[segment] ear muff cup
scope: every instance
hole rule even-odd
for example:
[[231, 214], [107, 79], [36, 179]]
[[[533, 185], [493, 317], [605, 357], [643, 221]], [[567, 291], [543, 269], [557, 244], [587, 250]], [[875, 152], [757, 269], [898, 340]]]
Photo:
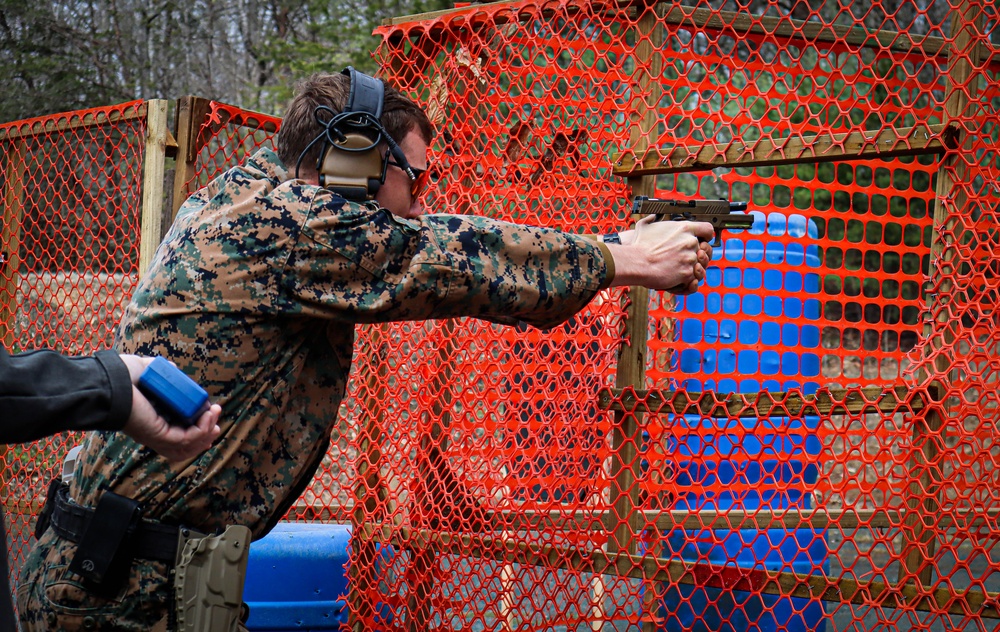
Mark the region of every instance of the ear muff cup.
[[[319, 185], [329, 189], [347, 199], [354, 201], [364, 201], [374, 196], [382, 180], [384, 170], [383, 159], [381, 154], [370, 138], [360, 133], [347, 133], [344, 140], [327, 148], [319, 170]], [[359, 151], [367, 147], [372, 147], [367, 151]], [[372, 187], [373, 181], [377, 186]]]

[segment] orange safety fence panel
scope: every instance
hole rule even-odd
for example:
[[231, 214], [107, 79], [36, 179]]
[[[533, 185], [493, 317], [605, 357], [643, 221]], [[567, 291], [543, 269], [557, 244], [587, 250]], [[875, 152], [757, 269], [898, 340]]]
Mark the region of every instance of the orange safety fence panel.
[[[439, 132], [430, 157], [437, 177], [425, 200], [432, 212], [471, 213], [587, 234], [611, 232], [629, 226], [632, 185], [660, 195], [745, 200], [757, 223], [747, 231], [726, 234], [699, 294], [677, 299], [657, 293], [638, 306], [631, 291], [606, 291], [567, 324], [546, 332], [465, 319], [359, 328], [352, 383], [325, 463], [289, 519], [354, 521], [349, 608], [357, 629], [565, 630], [624, 629], [762, 630], [995, 629], [1000, 576], [995, 326], [1000, 86], [996, 8], [986, 4], [879, 5], [861, 16], [823, 3], [681, 6], [570, 1], [477, 4], [437, 14], [392, 20], [379, 30], [381, 75], [427, 106]], [[186, 194], [273, 139], [279, 119], [211, 102], [199, 129]], [[16, 343], [25, 275], [44, 258], [72, 262], [114, 259], [115, 239], [95, 240], [104, 255], [55, 254], [58, 246], [23, 248], [28, 230], [13, 234], [6, 217], [22, 198], [20, 143], [4, 136], [5, 254], [17, 245], [18, 275], [4, 273], [0, 304], [6, 344]], [[633, 389], [618, 390], [618, 352], [629, 345], [627, 309], [649, 318], [643, 378]], [[56, 168], [31, 166], [25, 197], [82, 214], [116, 207], [68, 202], [72, 178], [46, 184]], [[71, 300], [62, 280], [50, 293], [82, 309], [105, 305], [112, 323], [72, 334], [80, 353], [110, 344], [108, 336], [124, 298]], [[87, 171], [103, 195], [134, 209], [139, 177], [130, 171], [109, 178]], [[71, 163], [129, 170], [117, 142], [72, 142], [89, 156]], [[36, 457], [16, 460], [6, 451], [2, 479], [8, 487]], [[52, 465], [46, 461], [25, 505], [7, 508], [29, 514]], [[31, 346], [73, 328], [45, 320]]]
[[[439, 132], [431, 157], [440, 178], [426, 199], [433, 211], [474, 213], [584, 233], [610, 232], [629, 224], [630, 172], [661, 196], [745, 200], [757, 220], [752, 230], [726, 235], [700, 293], [680, 299], [651, 295], [644, 385], [679, 393], [818, 393], [842, 387], [904, 388], [937, 406], [855, 414], [743, 415], [635, 415], [636, 435], [615, 435], [629, 420], [592, 409], [581, 392], [612, 385], [629, 293], [613, 293], [556, 333], [494, 328], [471, 320], [450, 324], [439, 339], [414, 340], [408, 356], [391, 355], [389, 377], [404, 371], [411, 397], [371, 402], [353, 462], [370, 475], [357, 481], [363, 534], [394, 551], [387, 561], [364, 550], [351, 552], [358, 592], [350, 606], [360, 627], [483, 629], [867, 629], [880, 624], [918, 629], [994, 628], [1000, 577], [993, 516], [1000, 508], [990, 487], [998, 459], [993, 408], [975, 397], [992, 383], [989, 306], [957, 312], [955, 304], [988, 300], [991, 234], [997, 186], [996, 11], [983, 4], [882, 7], [860, 16], [825, 5], [760, 3], [752, 8], [563, 1], [497, 3], [387, 21], [376, 56], [386, 78], [427, 105]], [[822, 517], [772, 527], [772, 512]], [[620, 478], [620, 464], [635, 463], [637, 481]], [[954, 95], [966, 95], [976, 106], [955, 111]], [[938, 526], [917, 510], [943, 514]], [[506, 405], [478, 412], [494, 398]]]
[[186, 197], [231, 167], [241, 164], [258, 149], [264, 146], [273, 147], [274, 137], [280, 126], [280, 117], [249, 111], [233, 105], [208, 100], [205, 106], [205, 114], [193, 122], [195, 128], [192, 167], [190, 175], [182, 192], [182, 197]]
[[[0, 336], [9, 352], [46, 348], [72, 355], [90, 354], [111, 346], [117, 324], [139, 277], [140, 213], [146, 129], [146, 105], [142, 100], [119, 105], [54, 115], [0, 125], [2, 218], [0, 225]], [[40, 508], [49, 479], [60, 472], [61, 461], [70, 447], [80, 442], [80, 434], [65, 433], [33, 443], [0, 447], [0, 483], [11, 545], [9, 552], [12, 581], [33, 540], [33, 517]]]

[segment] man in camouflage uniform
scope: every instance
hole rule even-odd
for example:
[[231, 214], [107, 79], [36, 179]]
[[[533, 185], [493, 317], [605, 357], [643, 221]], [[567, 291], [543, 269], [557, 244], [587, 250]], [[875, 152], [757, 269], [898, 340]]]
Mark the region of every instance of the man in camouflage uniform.
[[[340, 75], [320, 75], [303, 84], [284, 117], [275, 152], [264, 148], [187, 199], [126, 310], [120, 330], [119, 351], [169, 357], [223, 406], [222, 436], [208, 451], [192, 460], [172, 464], [119, 433], [98, 433], [87, 438], [69, 495], [78, 506], [93, 508], [108, 490], [143, 503], [145, 519], [213, 534], [232, 524], [246, 525], [255, 540], [266, 535], [307, 487], [327, 450], [351, 367], [355, 324], [471, 316], [506, 323], [522, 321], [540, 328], [557, 325], [585, 306], [601, 288], [623, 284], [693, 293], [710, 259], [711, 225], [685, 222], [640, 223], [617, 244], [605, 244], [571, 234], [470, 216], [424, 215], [408, 176], [391, 162], [375, 203], [354, 204], [317, 185], [317, 153], [307, 154], [297, 180], [294, 167], [304, 149], [320, 132], [313, 114], [319, 104], [340, 112], [346, 105], [349, 80]], [[49, 528], [40, 538], [23, 568], [16, 601], [25, 631], [109, 629], [139, 631], [173, 629], [170, 563], [136, 557], [118, 594], [97, 596], [67, 567], [78, 547]], [[415, 168], [426, 167], [432, 127], [423, 111], [387, 85], [381, 122]]]

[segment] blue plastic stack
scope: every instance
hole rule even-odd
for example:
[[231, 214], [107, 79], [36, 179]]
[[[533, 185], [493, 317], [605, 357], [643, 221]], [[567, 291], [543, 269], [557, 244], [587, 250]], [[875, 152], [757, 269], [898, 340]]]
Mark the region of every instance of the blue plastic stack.
[[292, 630], [299, 632], [338, 630], [347, 623], [346, 597], [348, 588], [345, 566], [349, 558], [350, 527], [345, 525], [306, 523], [279, 523], [267, 536], [251, 545], [243, 600], [251, 607], [247, 627], [251, 631], [281, 632]]
[[[729, 240], [699, 293], [679, 300], [680, 371], [686, 375], [682, 386], [691, 391], [755, 393], [762, 390], [776, 392], [797, 387], [810, 394], [818, 389], [820, 333], [818, 326], [801, 323], [821, 318], [820, 276], [808, 269], [821, 266], [818, 247], [765, 241], [748, 234], [746, 240]], [[708, 484], [721, 492], [693, 493], [675, 500], [679, 510], [809, 509], [811, 498], [802, 488], [815, 483], [818, 473], [816, 459], [821, 447], [815, 432], [819, 421], [815, 416], [793, 421], [783, 417], [730, 421], [692, 416], [671, 422], [689, 425], [667, 448], [677, 467], [677, 487]], [[663, 629], [699, 631], [811, 631], [825, 628], [825, 610], [819, 601], [682, 585], [668, 590], [664, 596]], [[809, 529], [729, 530], [677, 531], [666, 535], [664, 555], [689, 561], [806, 574], [828, 570], [828, 551], [823, 532]], [[786, 224], [790, 237], [806, 237], [806, 218], [792, 215]], [[786, 234], [785, 216], [770, 215], [765, 237]], [[717, 351], [685, 348], [684, 343], [718, 344]], [[728, 484], [744, 488], [736, 493], [725, 491]], [[815, 236], [815, 226], [809, 225], [808, 236]], [[772, 377], [758, 382], [757, 373]], [[741, 293], [725, 291], [742, 287]]]

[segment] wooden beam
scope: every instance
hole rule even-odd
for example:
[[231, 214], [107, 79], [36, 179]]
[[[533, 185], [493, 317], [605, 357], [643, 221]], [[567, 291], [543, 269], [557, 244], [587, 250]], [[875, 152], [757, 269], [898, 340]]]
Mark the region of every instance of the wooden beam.
[[49, 117], [27, 120], [21, 123], [0, 130], [0, 141], [49, 134], [59, 134], [73, 129], [118, 123], [122, 121], [145, 118], [146, 114], [146, 101], [124, 111], [114, 110], [108, 112], [88, 113], [83, 116], [78, 116], [74, 113], [67, 113], [74, 116], [54, 115]]
[[[736, 509], [723, 512], [711, 510], [679, 511], [645, 510], [640, 513], [643, 525], [654, 525], [660, 532], [680, 527], [688, 530], [707, 529], [835, 529], [841, 531], [899, 528], [907, 519], [907, 512], [896, 509], [829, 510], [821, 509], [800, 510], [790, 509], [777, 511], [769, 510], [745, 511]], [[489, 510], [484, 512], [485, 519], [484, 530], [529, 531], [533, 530], [602, 531], [607, 530], [608, 509], [594, 509], [540, 510]], [[942, 530], [974, 530], [992, 526], [1000, 519], [1000, 509], [989, 509], [982, 511], [959, 510], [952, 512], [940, 512], [935, 519], [935, 527]], [[300, 504], [293, 506], [292, 512], [304, 520], [343, 523], [350, 523], [350, 507]], [[32, 504], [21, 501], [7, 500], [8, 511], [16, 509], [36, 514], [41, 508], [41, 503]], [[402, 521], [394, 520], [394, 526], [400, 526]]]
[[725, 565], [698, 564], [675, 559], [607, 552], [598, 550], [530, 543], [520, 540], [472, 534], [447, 533], [365, 524], [360, 529], [365, 540], [410, 549], [428, 547], [440, 553], [481, 558], [511, 563], [539, 566], [549, 569], [557, 569], [723, 589], [827, 601], [833, 603], [848, 603], [892, 609], [899, 608], [977, 618], [1000, 619], [1000, 594], [971, 590], [955, 591], [944, 588], [919, 590], [913, 585], [892, 585], [881, 582], [861, 582], [853, 579], [779, 572]]
[[178, 99], [175, 115], [175, 129], [177, 136], [177, 145], [174, 178], [171, 199], [171, 220], [176, 216], [176, 212], [189, 195], [188, 184], [194, 177], [197, 158], [204, 144], [199, 135], [202, 126], [208, 119], [212, 102], [208, 99], [191, 96], [186, 96]]
[[[929, 58], [950, 53], [950, 45], [944, 38], [928, 36], [913, 36], [906, 32], [887, 30], [870, 31], [864, 28], [785, 18], [752, 16], [746, 13], [700, 9], [679, 6], [672, 2], [661, 2], [657, 6], [669, 9], [661, 21], [666, 24], [672, 24], [700, 31], [730, 31], [737, 35], [749, 34], [762, 35], [773, 34], [774, 38], [823, 43], [841, 42], [853, 47], [878, 49], [894, 53], [918, 54]], [[423, 22], [428, 24], [430, 34], [442, 33], [450, 27], [447, 17], [469, 15], [486, 8], [508, 7], [517, 14], [513, 19], [507, 14], [499, 13], [490, 21], [482, 20], [478, 24], [499, 25], [538, 19], [539, 12], [544, 18], [559, 14], [573, 15], [582, 11], [583, 4], [550, 7], [504, 1], [390, 18], [383, 21], [382, 26], [390, 27]], [[603, 17], [624, 20], [635, 16], [629, 2], [607, 3]], [[992, 61], [991, 51], [979, 51], [978, 60], [981, 65]], [[391, 37], [391, 43], [396, 43], [401, 37]], [[463, 23], [465, 29], [471, 24]]]
[[138, 272], [140, 279], [152, 261], [153, 255], [163, 236], [164, 213], [169, 212], [166, 208], [164, 193], [164, 184], [167, 130], [167, 112], [168, 102], [164, 100], [151, 100], [146, 102], [147, 113], [140, 225], [140, 246]]
[[[907, 519], [907, 512], [894, 509], [837, 510], [829, 511], [821, 509], [801, 510], [790, 509], [781, 511], [762, 510], [750, 512], [739, 510], [724, 512], [704, 510], [700, 511], [642, 511], [643, 524], [653, 524], [660, 532], [680, 527], [687, 530], [716, 529], [802, 529], [850, 531], [854, 530], [899, 528]], [[583, 530], [604, 531], [608, 510], [542, 511], [504, 511], [484, 511], [486, 519], [485, 530], [529, 531], [537, 529], [579, 531]], [[1000, 508], [982, 511], [961, 510], [953, 512], [942, 512], [935, 519], [935, 527], [942, 530], [958, 530], [968, 531], [993, 527], [1000, 519]], [[351, 506], [295, 505], [292, 509], [304, 521], [350, 524]], [[42, 510], [43, 502], [18, 500], [9, 497], [2, 503], [8, 514], [36, 515]], [[395, 518], [392, 528], [399, 528], [403, 523]]]
[[[823, 509], [803, 510], [788, 509], [780, 511], [760, 510], [751, 512], [740, 510], [718, 511], [712, 510], [690, 511], [675, 511], [645, 510], [640, 513], [643, 525], [654, 525], [660, 532], [680, 528], [690, 530], [713, 529], [808, 529], [823, 530], [831, 528], [846, 531], [861, 529], [883, 529], [898, 528], [904, 521], [904, 512], [888, 509], [868, 510], [828, 511]], [[609, 510], [565, 511], [505, 511], [488, 513], [489, 522], [500, 528], [517, 531], [545, 530], [582, 531], [607, 531], [611, 525], [607, 522], [612, 515]], [[961, 512], [958, 519], [950, 515], [942, 515], [938, 527], [970, 529], [986, 526], [1000, 514], [998, 510], [977, 514]]]
[[944, 125], [918, 125], [910, 128], [886, 129], [879, 132], [856, 132], [793, 137], [776, 140], [765, 138], [750, 142], [736, 141], [725, 144], [714, 144], [697, 147], [678, 146], [671, 149], [652, 149], [647, 152], [639, 148], [612, 156], [613, 175], [627, 177], [638, 175], [663, 174], [710, 170], [717, 168], [753, 167], [837, 161], [881, 159], [915, 155], [942, 154], [953, 144], [958, 130]]
[[662, 414], [695, 414], [708, 417], [750, 417], [878, 413], [894, 413], [902, 406], [913, 412], [922, 410], [926, 404], [920, 394], [907, 402], [907, 387], [897, 386], [892, 388], [868, 387], [857, 389], [822, 389], [813, 395], [803, 395], [798, 392], [762, 392], [755, 394], [718, 394], [710, 392], [660, 391], [630, 391], [626, 389], [602, 389], [598, 395], [598, 407], [607, 410]]
[[[936, 545], [935, 529], [927, 529], [924, 518], [934, 521], [939, 514], [939, 492], [945, 475], [939, 461], [946, 438], [944, 418], [949, 415], [947, 399], [941, 396], [943, 410], [933, 410], [923, 419], [916, 419], [913, 428], [913, 445], [919, 446], [908, 466], [908, 471], [920, 471], [920, 477], [910, 481], [906, 502], [910, 510], [908, 524], [912, 531], [912, 540], [904, 539], [902, 546], [903, 560], [899, 567], [898, 582], [915, 575], [918, 582], [924, 586], [932, 586]], [[958, 272], [956, 259], [960, 259], [952, 232], [942, 229], [950, 218], [943, 201], [949, 199], [960, 212], [971, 213], [967, 197], [954, 180], [968, 181], [969, 175], [961, 149], [967, 139], [959, 122], [960, 135], [955, 146], [960, 150], [949, 153], [943, 166], [937, 173], [931, 254], [932, 267], [929, 271], [932, 286], [937, 285], [937, 291], [927, 296], [927, 310], [932, 314], [942, 306], [952, 301], [955, 288], [952, 276]], [[970, 99], [977, 99], [978, 85], [970, 59], [980, 59], [982, 52], [989, 52], [981, 41], [973, 41], [973, 33], [983, 33], [985, 17], [980, 3], [964, 0], [952, 15], [951, 34], [954, 44], [946, 72], [944, 121], [948, 123], [966, 117]], [[947, 309], [941, 309], [936, 320], [928, 319], [924, 332], [932, 350], [954, 346], [956, 337]], [[934, 363], [935, 376], [920, 376], [925, 380], [933, 378], [936, 382], [933, 388], [942, 395], [946, 387], [960, 380], [959, 371], [951, 367], [951, 353], [938, 353]], [[953, 53], [970, 53], [967, 58]]]
[[[618, 411], [612, 428], [610, 500], [613, 512], [605, 518], [606, 529], [612, 532], [606, 548], [610, 554], [636, 554], [639, 549], [639, 539], [642, 529], [642, 502], [639, 481], [642, 476], [642, 463], [639, 457], [644, 441], [640, 416]], [[655, 104], [660, 102], [663, 90], [661, 81], [664, 59], [659, 52], [665, 39], [665, 29], [659, 24], [667, 8], [659, 4], [654, 10], [644, 12], [636, 27], [639, 37], [635, 52], [637, 63], [632, 79], [636, 94], [649, 96], [639, 100], [637, 112], [638, 123], [630, 129], [630, 145], [645, 151], [649, 146], [649, 139], [655, 135], [659, 116]], [[629, 288], [623, 345], [619, 350], [616, 379], [616, 386], [620, 388], [641, 388], [645, 386], [648, 349], [649, 291], [646, 287], [634, 286]], [[660, 607], [660, 585], [653, 583], [644, 589], [642, 632], [656, 632], [655, 613]], [[636, 174], [626, 178], [632, 198], [638, 196], [655, 197], [656, 178], [645, 174]], [[599, 591], [603, 598], [604, 588], [602, 579], [597, 581]], [[672, 295], [664, 294], [664, 301], [672, 301]]]
[[828, 43], [840, 42], [855, 47], [873, 48], [904, 54], [916, 53], [932, 57], [948, 52], [948, 42], [942, 38], [927, 36], [912, 36], [908, 33], [890, 30], [871, 31], [862, 26], [837, 25], [788, 18], [768, 17], [702, 8], [696, 9], [674, 5], [666, 17], [667, 23], [692, 27], [698, 30], [731, 31], [737, 34], [771, 35], [778, 39], [789, 39]]
[[[638, 457], [643, 441], [641, 428], [635, 416], [617, 415], [612, 431], [612, 456], [610, 466], [610, 500], [617, 522], [608, 544], [609, 551], [615, 553], [622, 551], [633, 553], [637, 551], [638, 520], [639, 492], [638, 481], [641, 476], [641, 464]], [[629, 288], [623, 344], [619, 349], [616, 373], [616, 385], [620, 388], [640, 388], [644, 386], [648, 336], [648, 289], [636, 286]], [[660, 101], [658, 95], [662, 90], [656, 80], [662, 71], [662, 57], [655, 54], [654, 48], [662, 41], [663, 31], [657, 28], [658, 16], [653, 12], [647, 12], [636, 27], [643, 36], [636, 48], [637, 67], [634, 79], [638, 92], [654, 94], [653, 103]], [[643, 102], [637, 114], [639, 123], [632, 129], [632, 144], [646, 143], [650, 133], [656, 124], [656, 113]], [[655, 179], [640, 177], [629, 178], [628, 184], [633, 195], [653, 195]]]
[[322, 504], [300, 503], [293, 505], [289, 513], [295, 516], [296, 520], [311, 522], [338, 523], [350, 524], [355, 507], [355, 503], [343, 504], [332, 506]]
[[[519, 10], [516, 20], [511, 20], [506, 16], [497, 16], [497, 20], [493, 24], [500, 25], [515, 21], [523, 21], [537, 17], [537, 7], [533, 5], [528, 8], [522, 8], [523, 4], [520, 0], [503, 0], [496, 2], [486, 2], [468, 6], [387, 18], [382, 21], [382, 26], [389, 27], [412, 23], [427, 22], [435, 22], [440, 19], [452, 16], [459, 16], [487, 9], [509, 7], [515, 10]], [[543, 14], [552, 15], [556, 12], [552, 9], [542, 7]], [[581, 8], [571, 5], [566, 8], [574, 13], [580, 12]], [[445, 29], [445, 25], [436, 25], [438, 32]]]
[[17, 295], [20, 282], [20, 257], [21, 233], [23, 220], [24, 188], [28, 157], [26, 141], [21, 137], [3, 143], [4, 149], [2, 156], [3, 166], [0, 170], [3, 185], [2, 210], [0, 210], [0, 342], [10, 351], [14, 342], [14, 319], [18, 310]]

